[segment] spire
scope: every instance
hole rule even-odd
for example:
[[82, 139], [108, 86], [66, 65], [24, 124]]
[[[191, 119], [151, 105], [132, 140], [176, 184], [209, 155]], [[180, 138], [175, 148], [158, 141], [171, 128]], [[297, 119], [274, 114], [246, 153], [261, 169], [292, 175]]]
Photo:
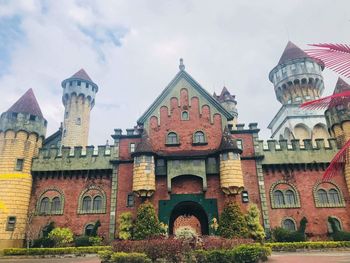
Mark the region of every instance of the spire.
[[309, 57], [305, 52], [293, 43], [290, 41], [288, 41], [287, 45], [278, 63], [278, 64], [282, 64], [289, 60], [297, 59], [300, 58], [304, 58]]
[[227, 126], [226, 126], [223, 133], [221, 142], [219, 150], [222, 152], [232, 151], [238, 153], [242, 153], [242, 150], [238, 148], [236, 140], [233, 138], [232, 137], [229, 130]]
[[179, 67], [180, 71], [184, 71], [185, 69], [185, 65], [183, 63], [183, 58], [180, 58], [180, 62]]
[[32, 89], [29, 89], [26, 93], [9, 108], [7, 112], [23, 113], [27, 113], [36, 116], [43, 118], [43, 116], [40, 108], [33, 91]]
[[335, 94], [350, 90], [350, 85], [341, 78], [339, 77], [335, 86], [335, 89], [333, 94]]
[[224, 86], [222, 90], [220, 95], [215, 97], [219, 102], [229, 101], [233, 101], [236, 102], [235, 99], [235, 95], [231, 95], [227, 88]]
[[79, 71], [74, 74], [71, 78], [76, 78], [89, 81], [92, 82], [93, 82], [84, 69], [80, 69]]
[[151, 142], [151, 141], [146, 130], [144, 130], [141, 136], [141, 142], [137, 144], [135, 151], [135, 155], [136, 154], [153, 153], [153, 148]]

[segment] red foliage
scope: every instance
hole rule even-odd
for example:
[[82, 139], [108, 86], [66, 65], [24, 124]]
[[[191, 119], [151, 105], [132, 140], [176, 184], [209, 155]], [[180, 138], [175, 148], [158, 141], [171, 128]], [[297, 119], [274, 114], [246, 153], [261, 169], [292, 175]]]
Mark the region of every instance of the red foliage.
[[208, 237], [203, 237], [202, 247], [201, 248], [205, 250], [220, 249], [230, 249], [242, 244], [250, 244], [255, 242], [251, 239], [245, 239], [241, 238], [233, 239], [228, 239], [220, 237], [214, 236], [206, 236]]

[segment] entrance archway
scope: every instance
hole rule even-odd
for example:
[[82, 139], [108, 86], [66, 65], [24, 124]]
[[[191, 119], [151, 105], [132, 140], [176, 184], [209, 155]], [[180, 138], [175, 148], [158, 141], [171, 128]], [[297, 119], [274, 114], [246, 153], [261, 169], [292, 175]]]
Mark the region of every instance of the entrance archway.
[[[200, 230], [202, 235], [208, 235], [209, 233], [208, 215], [207, 214], [203, 208], [199, 203], [192, 201], [184, 201], [179, 203], [173, 208], [173, 209], [170, 216], [169, 225], [169, 234], [172, 235], [174, 234], [174, 223], [177, 218], [182, 217], [194, 217], [199, 220], [200, 226]], [[188, 222], [185, 223], [188, 224]]]

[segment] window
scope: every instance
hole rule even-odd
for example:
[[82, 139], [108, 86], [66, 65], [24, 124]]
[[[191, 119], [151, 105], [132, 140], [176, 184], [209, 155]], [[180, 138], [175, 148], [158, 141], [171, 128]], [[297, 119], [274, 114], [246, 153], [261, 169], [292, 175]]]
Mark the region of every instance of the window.
[[330, 203], [335, 204], [339, 204], [341, 203], [340, 200], [339, 194], [337, 190], [335, 189], [330, 189], [329, 192], [329, 199]]
[[7, 222], [6, 230], [9, 231], [14, 231], [16, 222], [16, 217], [14, 216], [9, 216]]
[[84, 212], [87, 212], [91, 210], [91, 197], [87, 196], [86, 196], [83, 198], [82, 209]]
[[24, 159], [17, 159], [16, 164], [15, 170], [18, 171], [22, 171], [23, 169]]
[[77, 81], [77, 85], [80, 86], [81, 86], [81, 81]]
[[11, 118], [16, 119], [18, 115], [18, 113], [13, 113], [15, 112], [11, 113]]
[[76, 125], [81, 125], [81, 118], [77, 118], [76, 123]]
[[299, 102], [303, 99], [300, 97], [296, 97], [295, 100], [295, 102]]
[[135, 151], [135, 143], [130, 143], [130, 153], [136, 152]]
[[36, 120], [36, 116], [32, 115], [30, 115], [29, 120], [34, 121]]
[[165, 162], [164, 159], [158, 159], [156, 164], [158, 168], [159, 167], [164, 167], [165, 166]]
[[69, 114], [68, 110], [66, 113], [65, 111], [65, 118], [68, 118]]
[[87, 236], [91, 236], [92, 234], [93, 228], [94, 230], [94, 225], [92, 224], [88, 224], [85, 228], [85, 235]]
[[318, 199], [321, 204], [326, 204], [328, 203], [328, 199], [327, 192], [325, 190], [321, 189], [320, 188], [317, 192]]
[[208, 160], [208, 164], [211, 165], [216, 165], [217, 163], [216, 158], [214, 157], [209, 157]]
[[236, 141], [237, 145], [237, 146], [241, 151], [243, 148], [243, 144], [241, 139], [237, 139]]
[[131, 194], [128, 194], [127, 197], [127, 207], [133, 207], [134, 205], [134, 196], [131, 192]]
[[285, 219], [284, 221], [283, 219], [282, 227], [287, 230], [291, 231], [295, 231], [296, 229], [295, 222], [291, 219]]
[[222, 160], [225, 160], [223, 161], [228, 160], [228, 153], [223, 153], [222, 156]]
[[140, 156], [138, 156], [134, 158], [135, 162], [135, 164], [140, 164], [142, 160], [142, 157]]
[[183, 111], [181, 117], [182, 120], [189, 120], [189, 113], [187, 111]]
[[273, 198], [274, 196], [274, 202], [275, 206], [283, 206], [285, 204], [284, 199], [283, 193], [279, 190], [275, 190], [277, 191], [274, 191]]
[[48, 214], [49, 212], [49, 199], [50, 198], [46, 197], [42, 199], [40, 203], [40, 213], [43, 214]]
[[197, 132], [195, 132], [194, 137], [194, 143], [205, 143], [205, 134], [203, 132], [199, 131]]
[[167, 139], [167, 144], [178, 144], [178, 137], [176, 133], [174, 132], [170, 132], [169, 134], [168, 132]]
[[152, 156], [145, 156], [145, 162], [147, 163], [151, 163], [152, 161]]
[[287, 190], [285, 193], [285, 201], [287, 205], [294, 205], [296, 204], [295, 195], [293, 191], [291, 190]]
[[93, 210], [96, 211], [100, 211], [102, 208], [102, 197], [100, 196], [96, 196], [95, 198], [94, 196], [93, 203]]
[[61, 202], [59, 197], [54, 197], [52, 200], [52, 205], [51, 212], [54, 213], [60, 212], [61, 208]]
[[71, 80], [69, 83], [69, 86], [72, 86], [73, 84], [73, 82]]
[[[333, 216], [330, 218], [332, 218], [334, 223], [335, 223], [335, 226], [339, 232], [340, 231], [342, 230], [341, 224], [339, 220]], [[333, 230], [331, 225], [329, 221], [327, 220], [328, 231], [329, 233], [333, 233]]]
[[85, 83], [86, 88], [90, 87], [89, 86], [89, 84], [87, 83]]

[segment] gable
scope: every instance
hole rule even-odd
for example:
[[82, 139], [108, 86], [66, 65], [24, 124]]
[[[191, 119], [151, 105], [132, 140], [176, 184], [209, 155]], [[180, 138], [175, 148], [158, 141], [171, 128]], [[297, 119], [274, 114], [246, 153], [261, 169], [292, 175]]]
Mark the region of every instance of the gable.
[[201, 110], [204, 105], [210, 106], [211, 118], [212, 122], [214, 114], [220, 114], [225, 126], [227, 122], [233, 119], [232, 113], [230, 113], [197, 82], [185, 71], [181, 70], [168, 85], [152, 104], [141, 117], [137, 121], [138, 124], [147, 127], [149, 120], [152, 116], [160, 117], [160, 108], [165, 106], [170, 110], [170, 104], [171, 98], [176, 97], [180, 100], [180, 94], [182, 89], [186, 89], [188, 92], [189, 105], [191, 102], [191, 98], [198, 97], [199, 101], [199, 109]]

